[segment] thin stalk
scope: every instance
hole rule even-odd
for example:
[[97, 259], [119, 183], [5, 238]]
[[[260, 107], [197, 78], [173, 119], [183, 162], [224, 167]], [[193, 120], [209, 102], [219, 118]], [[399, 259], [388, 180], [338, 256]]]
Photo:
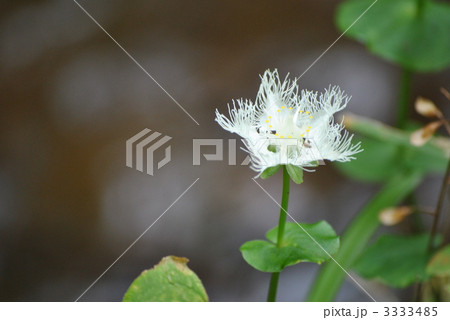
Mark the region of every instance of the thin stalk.
[[423, 208], [418, 208], [416, 199], [415, 195], [412, 193], [407, 197], [406, 202], [413, 206], [415, 208], [413, 213], [411, 215], [411, 223], [412, 231], [416, 233], [418, 233], [423, 232], [425, 228], [424, 227], [423, 222], [421, 218], [421, 214], [424, 213], [428, 213], [421, 210]]
[[425, 0], [417, 0], [417, 17], [421, 18], [420, 17], [422, 16], [424, 7], [425, 5]]
[[[281, 247], [283, 239], [286, 221], [286, 217], [288, 208], [289, 196], [290, 182], [290, 178], [285, 165], [283, 167], [283, 186], [280, 213], [278, 226], [277, 243], [277, 247]], [[276, 297], [279, 277], [279, 272], [273, 272], [271, 278], [267, 301], [272, 302], [276, 301]]]
[[399, 101], [398, 105], [397, 118], [397, 127], [401, 129], [405, 127], [408, 116], [409, 107], [411, 92], [412, 75], [411, 71], [407, 70], [406, 68], [402, 68]]
[[434, 247], [437, 230], [444, 201], [446, 189], [449, 182], [450, 170], [450, 162], [449, 160], [442, 184], [436, 209], [433, 221], [432, 230], [431, 228], [429, 243], [428, 247], [429, 251], [432, 251]]
[[445, 127], [445, 128], [447, 131], [450, 136], [450, 125], [449, 120], [445, 119], [443, 115], [442, 114], [438, 114], [438, 116]]

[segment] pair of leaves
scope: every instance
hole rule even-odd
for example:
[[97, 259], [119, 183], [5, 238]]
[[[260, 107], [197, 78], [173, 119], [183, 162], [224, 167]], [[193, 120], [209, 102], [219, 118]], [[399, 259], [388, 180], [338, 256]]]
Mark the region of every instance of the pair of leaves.
[[154, 268], [144, 271], [139, 277], [134, 280], [124, 296], [123, 301], [126, 302], [208, 302], [208, 297], [204, 288], [200, 280], [194, 272], [187, 267], [188, 259], [173, 256], [169, 256], [163, 258]]
[[449, 156], [450, 144], [449, 139], [443, 138], [433, 138], [426, 144], [420, 147], [414, 146], [410, 144], [410, 132], [401, 130], [385, 125], [380, 122], [353, 115], [347, 115], [345, 118], [345, 124], [347, 128], [358, 134], [357, 139], [361, 141], [364, 151], [357, 155], [357, 160], [349, 162], [336, 164], [337, 168], [345, 174], [352, 178], [362, 181], [371, 182], [380, 182], [388, 180], [393, 175], [400, 170], [409, 169], [425, 173], [431, 172], [442, 173], [445, 171]]
[[[429, 237], [428, 233], [409, 236], [387, 235], [383, 235], [372, 245], [367, 248], [354, 265], [354, 269], [362, 276], [369, 279], [374, 278], [392, 287], [401, 288], [408, 286], [416, 282], [422, 282], [428, 279], [429, 273], [425, 270], [432, 254], [428, 251]], [[449, 267], [447, 264], [447, 271]]]
[[450, 65], [450, 39], [447, 34], [450, 29], [450, 5], [430, 0], [378, 0], [375, 4], [373, 0], [351, 0], [343, 3], [339, 6], [336, 17], [336, 24], [342, 32], [347, 31], [346, 35], [365, 44], [371, 52], [408, 69], [423, 72], [442, 70]]
[[[288, 164], [286, 167], [288, 173], [291, 179], [297, 184], [301, 184], [303, 181], [303, 169], [300, 167]], [[276, 173], [282, 166], [283, 165], [278, 165], [276, 166], [270, 167], [263, 171], [264, 172], [260, 175], [262, 179], [266, 179]]]
[[240, 249], [245, 261], [257, 270], [265, 272], [279, 272], [288, 266], [294, 265], [300, 262], [311, 262], [319, 264], [327, 260], [338, 251], [339, 245], [339, 238], [331, 226], [326, 221], [321, 221], [313, 224], [308, 224], [286, 223], [283, 240], [278, 248], [276, 243], [278, 232], [278, 226], [272, 229], [266, 233], [266, 238], [270, 241], [258, 240], [250, 241], [243, 244]]

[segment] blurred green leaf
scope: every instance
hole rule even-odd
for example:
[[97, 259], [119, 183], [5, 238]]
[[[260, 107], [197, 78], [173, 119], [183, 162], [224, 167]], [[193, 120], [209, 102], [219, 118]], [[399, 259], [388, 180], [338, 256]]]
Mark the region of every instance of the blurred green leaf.
[[297, 184], [301, 184], [303, 181], [303, 168], [288, 164], [286, 167], [288, 173], [291, 179]]
[[450, 154], [450, 139], [439, 137], [431, 139], [428, 143], [420, 147], [415, 146], [410, 144], [410, 132], [394, 128], [377, 121], [362, 117], [349, 114], [345, 116], [345, 124], [348, 129], [359, 135], [355, 138], [361, 140], [364, 151], [358, 154], [355, 161], [340, 163], [336, 163], [336, 167], [342, 172], [352, 178], [363, 181], [370, 182], [374, 182], [385, 181], [396, 172], [405, 168], [424, 173], [434, 172], [435, 173], [444, 173]]
[[447, 245], [447, 246], [439, 250], [431, 259], [427, 266], [426, 270], [429, 275], [436, 276], [450, 276], [450, 245]]
[[381, 235], [376, 242], [367, 248], [354, 265], [355, 270], [361, 275], [366, 278], [375, 278], [392, 287], [402, 288], [410, 285], [416, 282], [421, 282], [427, 279], [428, 275], [425, 271], [427, 263], [431, 255], [428, 250], [429, 234], [421, 234], [410, 236], [386, 235]]
[[312, 286], [308, 297], [308, 301], [332, 301], [335, 297], [347, 274], [340, 268], [349, 269], [354, 263], [364, 249], [374, 233], [378, 229], [379, 225], [378, 215], [380, 211], [388, 207], [394, 206], [408, 195], [422, 180], [423, 176], [420, 172], [408, 170], [401, 170], [390, 178], [380, 191], [365, 206], [357, 216], [353, 219], [341, 238], [341, 243], [340, 248], [335, 258], [340, 264], [329, 262], [322, 266], [316, 279]]
[[[450, 27], [450, 4], [427, 0], [422, 1], [414, 0], [378, 0], [345, 34], [365, 44], [370, 51], [388, 60], [401, 65], [407, 69], [424, 72], [442, 70], [450, 65], [450, 38], [448, 34]], [[349, 0], [341, 4], [338, 8], [336, 16], [336, 22], [339, 29], [344, 32], [375, 0]]]
[[[280, 247], [276, 245], [278, 230], [278, 226], [267, 232], [266, 236], [269, 241], [257, 240], [247, 242], [242, 245], [240, 249], [245, 261], [257, 270], [265, 272], [279, 272], [288, 266], [294, 265], [300, 262], [307, 262], [322, 263], [330, 258], [326, 252], [332, 255], [336, 253], [339, 247], [339, 238], [331, 226], [326, 221], [322, 221], [312, 224], [306, 224], [286, 223], [285, 228], [283, 241]], [[317, 244], [311, 237], [315, 239], [320, 245]]]
[[208, 302], [208, 297], [204, 288], [200, 280], [194, 272], [187, 267], [188, 259], [173, 256], [169, 256], [163, 258], [154, 268], [145, 271], [137, 278], [133, 282], [125, 294], [123, 301], [126, 302]]
[[263, 171], [260, 177], [263, 179], [267, 179], [268, 178], [277, 172], [281, 167], [281, 165], [276, 165], [278, 166], [270, 167], [268, 168]]
[[399, 149], [397, 145], [393, 144], [389, 144], [373, 139], [358, 135], [354, 138], [361, 142], [364, 151], [356, 155], [357, 159], [350, 162], [336, 162], [335, 165], [341, 172], [353, 179], [366, 182], [379, 182], [388, 180], [398, 169], [399, 163]]

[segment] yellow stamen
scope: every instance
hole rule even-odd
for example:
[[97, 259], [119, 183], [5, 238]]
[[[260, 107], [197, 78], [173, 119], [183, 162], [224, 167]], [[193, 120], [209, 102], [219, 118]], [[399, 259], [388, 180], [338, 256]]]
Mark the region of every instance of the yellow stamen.
[[285, 107], [286, 106], [281, 106], [281, 109], [284, 109]]

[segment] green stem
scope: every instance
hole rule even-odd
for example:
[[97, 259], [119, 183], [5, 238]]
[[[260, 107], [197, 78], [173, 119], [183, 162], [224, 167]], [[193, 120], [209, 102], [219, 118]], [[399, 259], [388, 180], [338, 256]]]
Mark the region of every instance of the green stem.
[[285, 228], [286, 220], [286, 218], [288, 207], [290, 187], [290, 177], [287, 171], [287, 170], [286, 166], [283, 166], [283, 185], [281, 205], [280, 212], [278, 227], [277, 242], [277, 247], [281, 246]]
[[409, 107], [411, 91], [412, 75], [411, 71], [408, 70], [404, 68], [402, 69], [400, 89], [399, 102], [397, 114], [397, 128], [403, 128], [405, 127], [408, 116]]
[[[278, 227], [277, 242], [277, 247], [281, 246], [283, 239], [286, 221], [286, 217], [288, 208], [289, 197], [290, 179], [289, 175], [287, 171], [286, 166], [283, 166], [283, 185], [281, 205], [280, 212]], [[267, 301], [272, 302], [276, 301], [276, 297], [279, 277], [279, 272], [273, 272], [271, 278]]]
[[[393, 176], [379, 192], [362, 210], [347, 229], [342, 237], [340, 249], [335, 259], [345, 270], [349, 270], [365, 247], [374, 233], [379, 227], [378, 215], [381, 210], [387, 207], [393, 206], [405, 198], [411, 191], [415, 189], [422, 179], [422, 173], [408, 171], [400, 172]], [[308, 301], [332, 301], [335, 297], [344, 280], [346, 275], [338, 265], [334, 262], [327, 262], [321, 269], [309, 294]]]
[[411, 216], [411, 231], [414, 233], [420, 233], [424, 232], [425, 229], [421, 216], [424, 213], [417, 210], [417, 202], [415, 195], [412, 193], [408, 195], [408, 196], [405, 200], [405, 202], [409, 205], [414, 207], [415, 209]]
[[425, 3], [426, 0], [417, 0], [417, 17], [421, 18], [420, 17], [422, 16]]

